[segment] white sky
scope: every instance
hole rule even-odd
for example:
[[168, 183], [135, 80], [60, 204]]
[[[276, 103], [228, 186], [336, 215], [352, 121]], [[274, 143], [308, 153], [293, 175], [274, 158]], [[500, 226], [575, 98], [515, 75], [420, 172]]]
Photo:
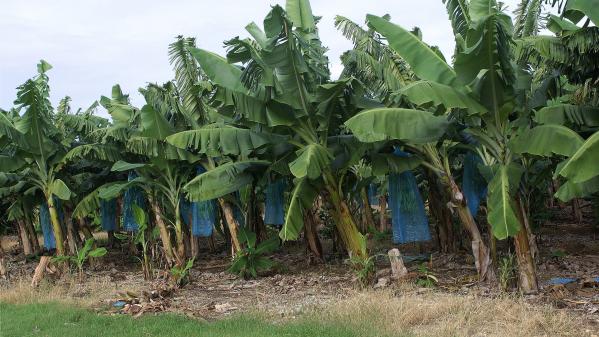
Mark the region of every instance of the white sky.
[[[134, 105], [143, 106], [143, 99], [136, 90], [148, 82], [164, 83], [174, 76], [168, 61], [168, 45], [178, 35], [196, 37], [198, 46], [224, 55], [222, 42], [237, 35], [246, 36], [244, 26], [254, 20], [260, 27], [271, 6], [278, 3], [284, 6], [284, 0], [219, 0], [215, 1], [197, 0], [172, 0], [168, 1], [148, 0], [0, 0], [0, 104], [3, 109], [11, 108], [16, 95], [16, 87], [35, 74], [37, 61], [44, 59], [55, 67], [49, 72], [52, 103], [56, 106], [59, 100], [66, 95], [72, 96], [73, 108], [86, 107], [102, 95], [109, 96], [112, 85], [119, 83], [125, 93], [130, 93]], [[340, 74], [339, 56], [352, 45], [333, 26], [334, 15], [342, 15], [362, 24], [367, 13], [379, 15], [390, 13], [393, 22], [408, 28], [419, 26], [427, 43], [439, 46], [449, 60], [453, 50], [453, 39], [445, 8], [440, 0], [311, 0], [313, 13], [323, 17], [319, 25], [321, 39], [327, 48], [333, 76]], [[514, 10], [517, 0], [508, 0], [509, 9]]]

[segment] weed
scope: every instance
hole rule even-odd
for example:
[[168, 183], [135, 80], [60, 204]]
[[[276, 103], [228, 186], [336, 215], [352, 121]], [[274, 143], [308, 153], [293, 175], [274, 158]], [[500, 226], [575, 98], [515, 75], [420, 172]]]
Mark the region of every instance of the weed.
[[510, 253], [502, 258], [499, 264], [499, 276], [500, 286], [503, 291], [508, 291], [512, 287], [514, 282], [516, 278], [515, 271], [516, 273], [515, 264], [515, 255]]
[[270, 269], [274, 266], [274, 262], [262, 255], [274, 251], [279, 245], [279, 241], [278, 237], [272, 237], [267, 240], [257, 244], [256, 234], [241, 227], [238, 234], [239, 241], [244, 242], [245, 244], [243, 249], [237, 253], [233, 260], [232, 264], [228, 270], [230, 272], [237, 274], [245, 279], [258, 277], [258, 271]]
[[375, 260], [377, 255], [372, 255], [371, 257], [365, 258], [358, 256], [350, 256], [350, 263], [354, 268], [357, 279], [361, 286], [364, 287], [371, 283], [372, 283], [376, 271]]
[[427, 266], [426, 263], [423, 263], [418, 266], [418, 271], [419, 275], [416, 281], [416, 284], [421, 287], [430, 288], [435, 287], [438, 282], [438, 278], [433, 274]]
[[175, 285], [179, 287], [183, 287], [185, 285], [189, 282], [189, 272], [193, 266], [195, 258], [191, 258], [193, 259], [188, 260], [184, 267], [174, 266], [170, 269], [171, 278]]
[[83, 267], [86, 261], [91, 257], [96, 258], [104, 256], [108, 251], [104, 248], [93, 248], [94, 243], [94, 239], [90, 238], [91, 239], [86, 240], [84, 246], [78, 250], [76, 256], [57, 256], [52, 259], [55, 262], [69, 262], [73, 264], [77, 267], [78, 271], [79, 279], [81, 282], [83, 279]]

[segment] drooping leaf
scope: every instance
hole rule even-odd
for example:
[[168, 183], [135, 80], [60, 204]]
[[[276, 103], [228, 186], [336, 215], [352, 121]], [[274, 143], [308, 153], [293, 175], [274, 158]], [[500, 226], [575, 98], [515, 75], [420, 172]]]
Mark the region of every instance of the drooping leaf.
[[113, 164], [111, 171], [119, 172], [133, 170], [139, 168], [144, 167], [148, 164], [138, 163], [130, 163], [120, 160]]
[[0, 139], [6, 137], [17, 143], [24, 143], [23, 135], [14, 125], [12, 121], [8, 118], [4, 112], [0, 111]]
[[278, 140], [279, 141], [284, 139], [271, 134], [256, 132], [249, 129], [244, 129], [226, 125], [208, 125], [199, 129], [180, 132], [172, 135], [167, 138], [167, 142], [172, 145], [182, 149], [193, 148], [199, 152], [210, 156], [229, 155], [238, 155], [247, 156], [253, 151], [263, 146]]
[[2, 155], [0, 155], [0, 171], [6, 172], [10, 172], [18, 170], [22, 168], [26, 165], [26, 162], [24, 158], [12, 156]]
[[569, 180], [568, 180], [563, 183], [555, 194], [557, 198], [564, 202], [567, 202], [575, 198], [581, 198], [586, 197], [594, 193], [599, 192], [599, 176], [596, 176], [588, 180], [579, 183], [575, 183]]
[[326, 148], [319, 144], [314, 143], [306, 146], [296, 152], [297, 158], [289, 164], [290, 172], [297, 178], [302, 178], [307, 177], [311, 179], [315, 179], [321, 176], [321, 172], [329, 166], [332, 158], [331, 155]]
[[109, 161], [117, 161], [121, 158], [121, 154], [119, 150], [113, 146], [109, 145], [95, 143], [93, 144], [88, 144], [80, 145], [70, 150], [62, 159], [63, 163], [64, 163], [78, 159], [88, 158], [86, 159]]
[[141, 120], [141, 130], [143, 136], [153, 138], [159, 140], [163, 140], [174, 132], [173, 127], [169, 124], [164, 115], [155, 109], [151, 105], [147, 104], [142, 108], [140, 112]]
[[415, 35], [409, 31], [382, 18], [372, 15], [367, 15], [367, 21], [382, 35], [388, 40], [390, 47], [394, 50], [410, 65], [412, 70], [419, 78], [447, 85], [454, 85], [456, 81], [456, 75], [453, 69], [434, 51]]
[[106, 184], [97, 189], [97, 197], [108, 200], [115, 198], [122, 194], [126, 190], [134, 186], [141, 186], [145, 187], [149, 186], [151, 182], [142, 177], [137, 177], [129, 181], [117, 182]]
[[407, 141], [414, 143], [424, 143], [433, 142], [440, 138], [444, 133], [449, 123], [445, 116], [436, 116], [427, 111], [398, 108], [380, 108], [378, 109], [366, 110], [347, 120], [345, 124], [361, 142], [374, 142], [392, 139]]
[[386, 175], [392, 173], [399, 174], [409, 170], [412, 170], [418, 167], [421, 163], [422, 159], [414, 156], [406, 157], [402, 157], [392, 154], [374, 154], [371, 156], [372, 174], [376, 176]]
[[487, 199], [488, 211], [487, 219], [492, 228], [492, 231], [495, 237], [501, 240], [505, 239], [509, 236], [513, 236], [517, 234], [522, 227], [516, 215], [511, 192], [512, 186], [519, 183], [516, 181], [510, 181], [510, 175], [508, 172], [509, 168], [506, 166], [500, 166], [497, 170], [492, 180], [490, 181]]
[[559, 175], [567, 178], [574, 183], [581, 183], [589, 180], [599, 174], [599, 132], [595, 132], [592, 136], [588, 138], [559, 171]]
[[400, 90], [401, 93], [407, 96], [410, 101], [418, 105], [430, 104], [431, 103], [436, 106], [443, 105], [445, 109], [458, 108], [468, 109], [471, 114], [487, 112], [488, 110], [475, 100], [466, 94], [452, 87], [438, 83], [429, 81], [418, 81], [408, 85]]
[[310, 184], [308, 179], [304, 178], [302, 179], [296, 179], [294, 188], [290, 198], [289, 205], [285, 214], [285, 222], [279, 234], [280, 238], [285, 241], [297, 239], [304, 226], [304, 212], [312, 207], [313, 202], [317, 195], [317, 191]]
[[242, 72], [238, 67], [228, 63], [226, 59], [216, 54], [202, 49], [194, 48], [189, 48], [190, 52], [197, 60], [204, 71], [213, 82], [230, 90], [241, 93], [247, 93], [247, 91], [240, 80]]
[[100, 187], [91, 192], [78, 202], [74, 209], [72, 214], [73, 218], [82, 218], [96, 211], [100, 206], [100, 200], [98, 195], [99, 189], [103, 187], [101, 185]]
[[72, 193], [71, 191], [64, 182], [60, 179], [55, 179], [52, 183], [51, 188], [50, 186], [51, 193], [55, 195], [59, 198], [63, 200], [69, 200], [71, 197]]
[[595, 127], [599, 126], [599, 108], [588, 107], [569, 104], [556, 104], [539, 109], [535, 114], [535, 120], [541, 124], [556, 124], [563, 125], [568, 122], [578, 126], [582, 126]]
[[235, 192], [253, 180], [250, 170], [255, 169], [259, 169], [271, 164], [267, 161], [259, 160], [243, 160], [245, 161], [229, 162], [224, 164], [197, 176], [184, 186], [184, 189], [187, 193], [188, 199], [192, 201], [203, 201], [218, 198], [230, 193]]
[[520, 153], [527, 153], [535, 155], [544, 156], [558, 155], [569, 156], [573, 155], [582, 145], [584, 141], [579, 134], [572, 130], [560, 125], [541, 125], [523, 132], [515, 139], [510, 144], [515, 152]]
[[547, 23], [546, 27], [551, 31], [556, 34], [562, 34], [562, 32], [576, 31], [580, 28], [575, 24], [567, 20], [561, 18], [550, 13]]
[[567, 0], [564, 15], [569, 19], [576, 23], [585, 15], [597, 26], [599, 26], [599, 2], [596, 0]]

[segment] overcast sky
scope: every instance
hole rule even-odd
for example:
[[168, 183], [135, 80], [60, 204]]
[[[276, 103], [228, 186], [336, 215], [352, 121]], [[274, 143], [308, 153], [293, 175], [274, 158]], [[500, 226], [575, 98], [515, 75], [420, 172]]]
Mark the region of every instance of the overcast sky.
[[[84, 0], [0, 0], [0, 41], [2, 48], [0, 55], [0, 107], [6, 109], [11, 107], [16, 95], [16, 87], [35, 74], [37, 62], [43, 58], [55, 67], [50, 71], [51, 99], [54, 106], [65, 95], [72, 96], [73, 108], [86, 107], [102, 95], [109, 96], [112, 85], [119, 83], [125, 93], [130, 93], [134, 105], [143, 106], [143, 99], [136, 90], [149, 82], [163, 83], [174, 77], [167, 56], [168, 45], [178, 35], [196, 37], [199, 47], [223, 54], [222, 42], [235, 36], [247, 36], [244, 29], [246, 24], [255, 21], [260, 26], [271, 5], [279, 3], [284, 6], [284, 0], [218, 0], [214, 1], [198, 0]], [[342, 15], [362, 24], [367, 13], [379, 15], [390, 14], [393, 21], [409, 29], [417, 25], [422, 29], [424, 41], [439, 46], [448, 59], [452, 55], [453, 41], [450, 24], [441, 0], [311, 0], [313, 13], [323, 17], [319, 26], [321, 39], [329, 49], [328, 55], [331, 62], [331, 70], [334, 76], [340, 74], [339, 56], [352, 45], [332, 26], [335, 15]], [[516, 0], [507, 0], [510, 10], [514, 10]]]

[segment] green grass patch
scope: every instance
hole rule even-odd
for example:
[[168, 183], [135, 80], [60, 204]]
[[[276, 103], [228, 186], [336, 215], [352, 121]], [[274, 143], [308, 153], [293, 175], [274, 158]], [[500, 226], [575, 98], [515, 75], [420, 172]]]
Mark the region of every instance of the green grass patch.
[[[284, 336], [288, 337], [301, 336], [321, 336], [340, 337], [365, 336], [364, 331], [356, 332], [344, 324], [323, 324], [313, 319], [300, 318], [288, 323], [276, 324], [268, 322], [263, 318], [253, 317], [249, 315], [239, 315], [214, 322], [201, 322], [183, 316], [171, 314], [163, 314], [152, 316], [148, 315], [135, 319], [129, 316], [121, 315], [103, 315], [87, 310], [56, 303], [26, 304], [19, 305], [0, 303], [0, 336], [5, 337], [40, 336], [49, 337], [82, 336], [93, 337], [97, 336], [108, 337], [115, 336], [140, 337], [163, 336], [176, 337], [180, 336], [217, 337], [253, 337]], [[382, 336], [373, 329], [371, 336]]]

